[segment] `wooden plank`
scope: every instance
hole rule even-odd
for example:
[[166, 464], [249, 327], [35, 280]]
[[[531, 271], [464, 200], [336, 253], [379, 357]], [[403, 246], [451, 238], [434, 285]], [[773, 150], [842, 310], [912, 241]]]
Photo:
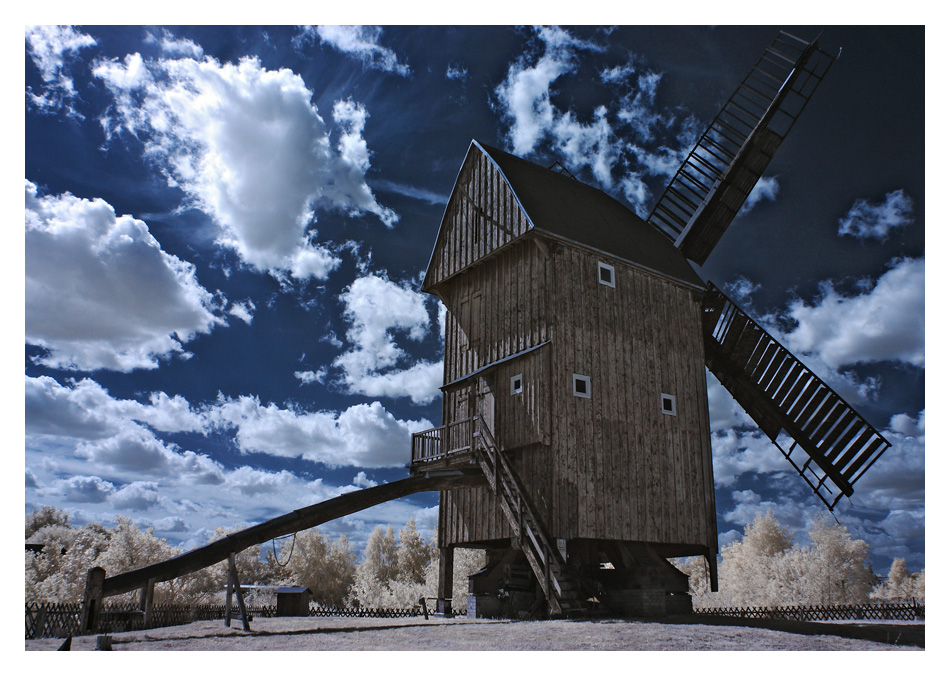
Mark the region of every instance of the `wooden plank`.
[[833, 392], [829, 391], [829, 395], [809, 421], [802, 427], [802, 432], [810, 438], [817, 440], [821, 438], [814, 433], [824, 421], [825, 423], [827, 418], [835, 407], [840, 404], [840, 400]]
[[864, 429], [854, 442], [850, 445], [845, 453], [833, 463], [835, 467], [840, 473], [850, 462], [865, 446], [876, 434], [875, 430], [864, 424]]
[[867, 447], [857, 459], [842, 471], [842, 476], [850, 482], [852, 478], [881, 448], [887, 444], [886, 440], [882, 436], [877, 436]]

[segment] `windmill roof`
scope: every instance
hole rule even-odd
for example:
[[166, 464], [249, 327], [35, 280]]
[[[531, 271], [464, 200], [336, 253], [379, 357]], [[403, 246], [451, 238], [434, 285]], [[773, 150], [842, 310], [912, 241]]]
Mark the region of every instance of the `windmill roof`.
[[504, 176], [532, 224], [532, 229], [606, 254], [694, 286], [704, 286], [702, 281], [684, 257], [669, 239], [618, 201], [602, 191], [556, 171], [535, 164], [495, 148], [473, 141], [475, 145], [488, 155]]

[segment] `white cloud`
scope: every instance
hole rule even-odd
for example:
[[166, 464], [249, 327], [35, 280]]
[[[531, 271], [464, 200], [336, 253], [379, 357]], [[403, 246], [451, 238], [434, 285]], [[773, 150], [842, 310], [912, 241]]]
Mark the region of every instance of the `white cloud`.
[[81, 503], [103, 503], [116, 491], [113, 484], [97, 476], [74, 476], [67, 479], [57, 481], [43, 493], [48, 496], [60, 496], [67, 501]]
[[385, 72], [391, 72], [404, 76], [410, 76], [410, 69], [408, 65], [400, 62], [394, 51], [379, 44], [383, 29], [378, 26], [354, 26], [332, 25], [330, 26], [304, 26], [304, 31], [298, 40], [312, 39], [316, 35], [322, 42], [345, 54], [353, 55], [363, 63], [364, 67]]
[[191, 40], [186, 38], [177, 38], [171, 32], [163, 28], [160, 34], [149, 32], [146, 37], [145, 42], [158, 44], [164, 55], [173, 56], [185, 56], [197, 59], [203, 58], [204, 53], [203, 48]]
[[320, 384], [324, 384], [327, 374], [327, 368], [322, 368], [317, 371], [296, 371], [294, 374], [295, 378], [301, 381], [301, 384], [307, 385], [316, 383]]
[[80, 32], [69, 26], [46, 26], [26, 26], [25, 36], [32, 61], [40, 71], [44, 84], [44, 92], [37, 94], [28, 88], [28, 101], [39, 110], [52, 112], [62, 110], [71, 116], [82, 117], [73, 106], [76, 93], [72, 79], [68, 73], [66, 61], [81, 50], [96, 45], [97, 41], [89, 35]]
[[[740, 475], [750, 472], [760, 474], [775, 472], [785, 472], [793, 470], [792, 466], [762, 431], [727, 429], [720, 432], [713, 432], [712, 439], [714, 478], [717, 486], [733, 486]], [[789, 444], [782, 444], [787, 448]]]
[[136, 481], [124, 486], [111, 495], [111, 504], [118, 510], [129, 510], [144, 511], [160, 503], [159, 488], [157, 482], [147, 481]]
[[750, 300], [752, 295], [763, 287], [761, 284], [755, 283], [743, 276], [739, 276], [735, 281], [724, 285], [724, 290], [729, 296], [733, 300], [740, 305], [746, 305]]
[[335, 145], [330, 130], [311, 101], [313, 96], [301, 77], [286, 69], [266, 70], [256, 58], [245, 58], [237, 64], [221, 63], [207, 56], [201, 61], [190, 58], [143, 61], [138, 54], [127, 56], [124, 61], [99, 61], [92, 71], [116, 97], [111, 116], [102, 119], [108, 136], [121, 130], [139, 135], [145, 143], [145, 154], [165, 175], [169, 183], [182, 189], [194, 205], [212, 216], [219, 227], [217, 243], [235, 251], [250, 266], [278, 277], [325, 279], [340, 263], [339, 257], [325, 245], [317, 244], [313, 223], [316, 209], [339, 210], [351, 216], [372, 213], [390, 228], [399, 218], [392, 210], [378, 204], [364, 179], [369, 167], [369, 154], [362, 133], [367, 115], [363, 107], [350, 101], [338, 102], [333, 111], [339, 134]]
[[257, 398], [244, 396], [237, 399], [223, 398], [208, 412], [209, 419], [218, 429], [234, 429], [236, 445], [243, 452], [253, 452], [285, 457], [297, 457], [335, 467], [345, 466], [368, 467], [400, 467], [409, 460], [411, 433], [432, 427], [428, 420], [405, 421], [397, 419], [378, 402], [356, 405], [338, 414], [331, 412], [309, 412], [291, 408], [281, 408], [273, 404], [262, 405]]
[[887, 194], [882, 202], [873, 204], [863, 199], [856, 200], [845, 217], [839, 220], [838, 234], [842, 236], [851, 236], [861, 239], [869, 239], [886, 240], [892, 231], [907, 226], [914, 222], [912, 199], [902, 190], [897, 190]]
[[442, 363], [420, 361], [405, 368], [399, 366], [409, 355], [395, 343], [394, 330], [405, 333], [410, 340], [421, 341], [429, 330], [430, 322], [425, 295], [377, 275], [368, 275], [356, 279], [340, 297], [345, 306], [344, 317], [351, 324], [346, 336], [353, 347], [335, 360], [333, 365], [343, 369], [343, 385], [351, 392], [376, 397], [395, 397], [408, 396], [416, 403], [428, 403], [436, 397], [442, 380]]
[[532, 65], [525, 56], [510, 66], [505, 81], [496, 88], [495, 92], [506, 116], [511, 119], [512, 124], [508, 132], [508, 139], [514, 153], [523, 155], [532, 151], [546, 133], [550, 133], [559, 114], [551, 101], [551, 87], [558, 78], [573, 70], [575, 54], [570, 44], [556, 38], [556, 34], [537, 32], [545, 44], [544, 54]]
[[468, 74], [468, 70], [462, 66], [452, 63], [447, 66], [446, 73], [446, 78], [452, 80], [464, 80]]
[[883, 435], [892, 444], [868, 470], [860, 480], [852, 501], [862, 507], [886, 511], [922, 512], [924, 507], [925, 471], [925, 411], [920, 411], [916, 420], [905, 414], [894, 415]]
[[819, 296], [810, 303], [797, 298], [790, 303], [784, 314], [795, 323], [795, 328], [778, 339], [795, 353], [813, 353], [832, 369], [855, 364], [890, 361], [903, 363], [922, 368], [924, 364], [924, 296], [925, 274], [924, 260], [906, 258], [895, 261], [869, 291], [852, 296], [843, 296], [830, 281], [822, 283]]
[[163, 251], [144, 222], [127, 215], [117, 217], [113, 208], [101, 199], [87, 200], [68, 194], [38, 197], [36, 185], [26, 180], [25, 287], [26, 342], [47, 349], [38, 362], [54, 368], [90, 370], [107, 369], [127, 372], [137, 368], [157, 368], [159, 359], [184, 353], [183, 344], [224, 322], [213, 313], [214, 296], [198, 283], [193, 265]]
[[253, 314], [256, 309], [256, 307], [252, 300], [247, 299], [244, 301], [240, 301], [234, 302], [228, 311], [228, 313], [240, 319], [249, 325], [253, 322]]
[[[651, 191], [643, 180], [644, 176], [673, 176], [695, 142], [698, 131], [693, 116], [658, 109], [655, 100], [662, 74], [635, 67], [633, 55], [622, 65], [600, 69], [600, 81], [612, 90], [610, 103], [588, 112], [560, 109], [555, 102], [558, 82], [575, 72], [580, 50], [603, 52], [601, 45], [577, 39], [562, 28], [535, 28], [536, 43], [541, 45], [541, 54], [526, 53], [509, 65], [505, 80], [496, 87], [494, 92], [499, 110], [508, 124], [507, 143], [513, 153], [524, 156], [543, 146], [553, 150], [562, 164], [574, 174], [589, 168], [596, 182], [607, 191], [618, 189], [638, 213], [644, 216]], [[632, 136], [637, 142], [620, 140]]]
[[744, 214], [749, 212], [759, 203], [765, 200], [774, 202], [778, 195], [779, 189], [779, 183], [777, 177], [770, 177], [762, 176], [758, 180], [744, 203], [740, 209], [739, 214]]

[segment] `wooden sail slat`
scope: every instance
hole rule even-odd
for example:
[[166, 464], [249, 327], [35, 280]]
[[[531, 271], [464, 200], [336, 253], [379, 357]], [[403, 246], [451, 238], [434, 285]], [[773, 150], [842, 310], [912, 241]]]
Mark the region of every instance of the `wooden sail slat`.
[[885, 447], [886, 442], [884, 438], [878, 435], [859, 457], [841, 472], [844, 478], [851, 481], [855, 474], [859, 472], [878, 451]]
[[820, 407], [808, 422], [803, 425], [802, 430], [808, 437], [821, 438], [816, 433], [819, 426], [826, 421], [826, 419], [834, 408], [842, 402], [834, 396], [828, 396]]
[[[780, 365], [765, 387], [766, 394], [778, 403], [777, 398], [777, 394], [786, 381], [793, 373], [794, 368], [797, 364], [797, 360], [793, 358], [787, 358], [784, 354]], [[789, 383], [788, 387], [791, 387], [791, 383]]]
[[820, 440], [824, 440], [829, 430], [838, 422], [839, 422], [849, 407], [841, 401], [836, 401], [833, 409], [819, 427], [813, 433], [814, 437]]
[[835, 467], [841, 472], [850, 462], [865, 446], [875, 435], [876, 431], [868, 426], [865, 426], [863, 430], [854, 442], [850, 445], [845, 453], [839, 459], [834, 462]]

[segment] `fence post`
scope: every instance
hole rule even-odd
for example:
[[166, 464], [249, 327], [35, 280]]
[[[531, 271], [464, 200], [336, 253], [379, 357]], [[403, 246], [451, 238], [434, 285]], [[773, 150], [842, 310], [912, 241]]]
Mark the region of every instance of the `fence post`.
[[105, 570], [98, 566], [88, 570], [83, 599], [80, 632], [95, 633], [98, 629], [99, 619], [103, 595], [103, 585], [105, 578]]

